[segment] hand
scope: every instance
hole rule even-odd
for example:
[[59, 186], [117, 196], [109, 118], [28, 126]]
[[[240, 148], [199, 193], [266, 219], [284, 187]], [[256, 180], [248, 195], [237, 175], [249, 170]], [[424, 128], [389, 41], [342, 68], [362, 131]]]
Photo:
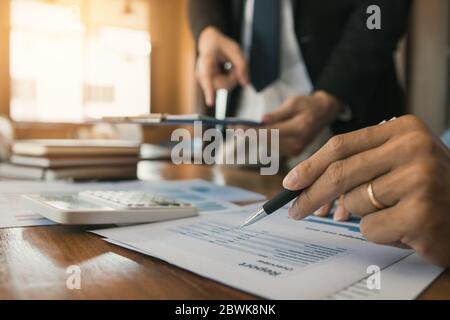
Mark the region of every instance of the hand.
[[[336, 201], [336, 207], [335, 211], [333, 215], [333, 219], [336, 221], [346, 221], [351, 217], [351, 213], [345, 208], [344, 203], [344, 196], [340, 196]], [[314, 215], [320, 217], [324, 217], [328, 216], [330, 212], [333, 207], [334, 202], [332, 202], [324, 205], [315, 211], [314, 210]]]
[[[248, 84], [248, 77], [247, 64], [239, 46], [235, 41], [221, 33], [220, 31], [213, 27], [207, 27], [201, 32], [198, 43], [198, 47], [199, 55], [197, 61], [197, 68], [196, 72], [197, 78], [204, 93], [207, 105], [212, 106], [215, 101], [215, 93], [216, 89], [223, 88], [230, 89], [234, 87], [238, 84], [244, 85]], [[230, 62], [232, 66], [231, 70], [224, 72], [222, 67], [226, 62]]]
[[323, 91], [318, 91], [310, 96], [299, 96], [287, 99], [278, 109], [265, 115], [262, 120], [269, 129], [280, 129], [280, 150], [287, 156], [295, 156], [301, 153], [304, 148], [313, 140], [320, 131], [333, 122], [337, 115], [343, 108], [342, 104], [334, 97]]
[[[305, 189], [295, 202], [288, 214], [295, 219], [300, 219], [315, 211], [319, 207], [342, 195], [344, 196], [344, 206], [352, 213], [362, 217], [360, 225], [362, 234], [370, 241], [382, 244], [398, 244], [411, 247], [431, 261], [442, 266], [450, 266], [450, 168], [450, 150], [433, 136], [419, 119], [413, 116], [405, 116], [381, 125], [367, 128], [332, 138], [327, 144], [311, 157], [294, 168], [286, 177], [283, 183], [284, 187], [290, 189]], [[376, 209], [368, 197], [367, 186], [371, 180], [375, 197], [387, 208]]]

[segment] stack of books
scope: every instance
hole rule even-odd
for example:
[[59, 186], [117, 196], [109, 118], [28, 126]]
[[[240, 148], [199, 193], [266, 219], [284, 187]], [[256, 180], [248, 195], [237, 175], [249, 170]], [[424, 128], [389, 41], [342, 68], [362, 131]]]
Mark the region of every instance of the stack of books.
[[140, 145], [134, 142], [118, 140], [74, 140], [66, 139], [64, 140], [22, 140], [14, 142], [12, 146], [12, 155], [9, 162], [0, 164], [0, 177], [19, 179], [48, 180], [70, 179], [77, 180], [102, 179], [135, 178], [139, 159]]

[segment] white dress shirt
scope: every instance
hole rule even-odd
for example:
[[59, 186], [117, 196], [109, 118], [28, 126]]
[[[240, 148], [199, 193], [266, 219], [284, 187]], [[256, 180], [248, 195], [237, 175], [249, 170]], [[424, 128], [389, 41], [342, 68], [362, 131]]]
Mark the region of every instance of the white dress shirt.
[[[313, 90], [313, 86], [305, 65], [301, 51], [296, 38], [292, 4], [292, 0], [280, 0], [281, 4], [281, 20], [280, 33], [281, 37], [280, 50], [280, 74], [278, 79], [260, 92], [256, 92], [252, 85], [248, 85], [242, 88], [240, 99], [238, 103], [237, 116], [247, 119], [260, 119], [265, 114], [274, 110], [278, 107], [289, 97], [303, 95], [309, 95]], [[241, 46], [247, 58], [250, 51], [252, 35], [254, 0], [246, 0], [245, 4]], [[310, 144], [302, 153], [299, 157], [288, 160], [288, 166], [293, 166], [311, 155], [331, 137], [331, 129], [325, 128]], [[249, 146], [248, 153], [257, 152], [256, 146]]]

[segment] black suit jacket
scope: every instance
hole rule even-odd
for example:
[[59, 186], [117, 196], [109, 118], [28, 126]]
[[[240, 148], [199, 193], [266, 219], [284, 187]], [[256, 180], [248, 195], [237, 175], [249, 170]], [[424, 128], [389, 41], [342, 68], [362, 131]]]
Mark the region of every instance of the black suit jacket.
[[[349, 122], [336, 121], [333, 127], [335, 132], [348, 131], [378, 123], [384, 119], [404, 113], [404, 103], [403, 94], [397, 80], [393, 56], [398, 42], [406, 30], [410, 4], [408, 0], [292, 0], [296, 35], [310, 77], [316, 90], [324, 90], [334, 95], [351, 108], [354, 118]], [[206, 26], [214, 26], [240, 43], [244, 8], [244, 0], [189, 0], [189, 15], [192, 32], [196, 39]], [[375, 4], [381, 8], [381, 30], [369, 30], [365, 24], [369, 15], [366, 11], [368, 6]], [[234, 90], [228, 110], [230, 116], [235, 112], [239, 90]]]

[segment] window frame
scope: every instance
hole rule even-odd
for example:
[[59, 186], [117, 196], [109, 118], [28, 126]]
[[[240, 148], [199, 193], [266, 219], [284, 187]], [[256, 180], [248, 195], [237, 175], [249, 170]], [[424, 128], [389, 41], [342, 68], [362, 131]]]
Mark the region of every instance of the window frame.
[[[151, 111], [157, 113], [162, 112], [179, 114], [199, 111], [195, 107], [201, 104], [199, 92], [194, 73], [195, 57], [195, 46], [190, 33], [187, 17], [187, 0], [172, 1], [146, 0], [149, 2], [150, 18], [149, 28], [152, 44], [152, 52], [150, 56], [150, 87]], [[10, 47], [9, 43], [10, 23], [10, 0], [6, 1], [1, 0], [0, 5], [0, 115], [10, 119], [10, 78], [9, 59]], [[17, 139], [40, 138], [76, 138], [78, 129], [93, 126], [85, 123], [42, 122], [14, 121], [15, 135]], [[144, 130], [145, 141], [152, 142], [158, 142], [170, 136], [171, 128], [156, 128], [152, 127]], [[182, 55], [177, 55], [178, 51], [187, 53]], [[166, 39], [173, 39], [167, 42]]]

